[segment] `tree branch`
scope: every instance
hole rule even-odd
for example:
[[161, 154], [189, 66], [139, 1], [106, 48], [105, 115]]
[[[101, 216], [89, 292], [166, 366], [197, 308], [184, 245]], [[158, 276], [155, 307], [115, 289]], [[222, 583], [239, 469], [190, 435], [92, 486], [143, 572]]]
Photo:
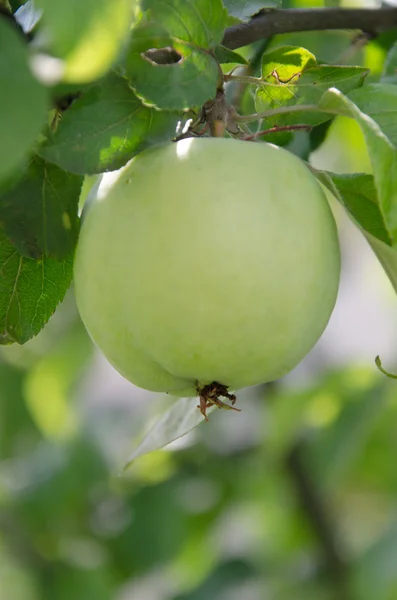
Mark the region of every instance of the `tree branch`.
[[304, 447], [302, 442], [298, 442], [292, 448], [286, 458], [286, 466], [294, 483], [301, 506], [306, 515], [308, 521], [311, 525], [322, 551], [329, 581], [333, 583], [334, 588], [337, 592], [338, 600], [353, 600], [349, 584], [349, 566], [345, 559], [343, 550], [330, 514], [329, 507], [320, 492], [314, 484], [306, 463], [303, 451]]
[[370, 9], [318, 8], [310, 9], [265, 9], [247, 23], [242, 23], [226, 29], [222, 44], [230, 49], [235, 49], [276, 34], [306, 31], [333, 30], [345, 30], [350, 29], [361, 30], [374, 36], [387, 29], [397, 28], [397, 8], [388, 8]]

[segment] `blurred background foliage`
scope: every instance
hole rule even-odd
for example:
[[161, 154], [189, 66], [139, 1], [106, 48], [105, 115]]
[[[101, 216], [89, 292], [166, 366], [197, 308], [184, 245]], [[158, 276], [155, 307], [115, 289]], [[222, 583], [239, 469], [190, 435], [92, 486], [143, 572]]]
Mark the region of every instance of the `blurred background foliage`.
[[[239, 393], [240, 414], [218, 411], [202, 426], [165, 450], [138, 459], [126, 474], [120, 475], [122, 465], [156, 413], [170, 402], [162, 396], [146, 393], [123, 381], [94, 349], [79, 320], [71, 292], [42, 334], [24, 346], [0, 348], [0, 600], [332, 600], [396, 600], [397, 592], [397, 383], [380, 375], [372, 361], [379, 352], [390, 369], [396, 364], [397, 303], [389, 282], [365, 242], [336, 206], [344, 260], [339, 302], [325, 335], [303, 364], [283, 381]], [[281, 43], [307, 47], [319, 60], [364, 65], [371, 68], [370, 80], [379, 78], [387, 51], [397, 38], [393, 31], [369, 42], [348, 31], [284, 35]], [[315, 166], [339, 172], [371, 171], [361, 134], [354, 122], [339, 117], [325, 130], [311, 159]], [[296, 134], [289, 147], [305, 159], [313, 145], [306, 133]], [[320, 3], [295, 0], [289, 6], [314, 6]], [[261, 44], [244, 49], [244, 56], [254, 56]], [[281, 44], [280, 36], [266, 42], [268, 48]], [[250, 97], [241, 97], [241, 103], [249, 105]]]

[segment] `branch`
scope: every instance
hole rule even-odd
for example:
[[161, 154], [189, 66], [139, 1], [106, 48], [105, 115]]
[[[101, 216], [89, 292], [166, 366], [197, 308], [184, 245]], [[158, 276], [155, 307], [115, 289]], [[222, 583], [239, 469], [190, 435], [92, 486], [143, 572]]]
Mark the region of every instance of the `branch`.
[[340, 542], [326, 502], [320, 492], [314, 484], [304, 457], [304, 447], [302, 442], [297, 442], [286, 458], [286, 466], [294, 483], [301, 506], [307, 517], [317, 538], [319, 545], [321, 546], [329, 581], [333, 583], [334, 587], [338, 592], [338, 600], [352, 600], [349, 582], [349, 566], [344, 557]]
[[333, 30], [345, 30], [349, 29], [360, 30], [375, 36], [381, 32], [388, 29], [397, 28], [397, 8], [387, 8], [374, 9], [346, 9], [342, 8], [298, 9], [263, 9], [258, 16], [254, 17], [247, 23], [243, 23], [227, 28], [222, 43], [226, 48], [235, 49], [276, 34], [306, 31]]

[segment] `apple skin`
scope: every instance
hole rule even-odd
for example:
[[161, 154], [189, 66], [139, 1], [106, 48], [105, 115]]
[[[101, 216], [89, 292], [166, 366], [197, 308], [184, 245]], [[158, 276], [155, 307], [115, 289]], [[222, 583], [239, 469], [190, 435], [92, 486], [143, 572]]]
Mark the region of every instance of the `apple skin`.
[[191, 138], [145, 150], [116, 174], [106, 175], [85, 210], [75, 261], [74, 273], [75, 291], [79, 312], [91, 337], [113, 366], [127, 379], [142, 388], [183, 396], [197, 396], [197, 388], [213, 382], [224, 384], [233, 390], [277, 379], [293, 369], [316, 343], [326, 326], [336, 301], [340, 271], [340, 253], [335, 221], [320, 185], [302, 161], [292, 154], [271, 144], [246, 142], [222, 138]]

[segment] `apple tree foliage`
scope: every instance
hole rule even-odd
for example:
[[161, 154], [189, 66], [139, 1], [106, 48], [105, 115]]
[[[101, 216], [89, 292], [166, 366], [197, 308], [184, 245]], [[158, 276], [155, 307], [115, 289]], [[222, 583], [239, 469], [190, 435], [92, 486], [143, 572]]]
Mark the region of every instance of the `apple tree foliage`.
[[[323, 143], [329, 126], [338, 114], [356, 120], [365, 138], [373, 172], [342, 175], [328, 171], [314, 172], [323, 185], [335, 196], [372, 247], [397, 292], [397, 45], [391, 41], [381, 75], [354, 63], [349, 53], [357, 32], [350, 36], [345, 46], [316, 57], [311, 49], [284, 42], [282, 34], [240, 47], [223, 41], [231, 39], [233, 27], [265, 18], [273, 9], [265, 1], [215, 0], [39, 0], [22, 3], [0, 0], [0, 343], [24, 343], [39, 333], [56, 309], [71, 284], [73, 257], [79, 231], [82, 186], [94, 175], [118, 169], [147, 147], [186, 135], [214, 133], [220, 121], [222, 134], [239, 138], [270, 141], [293, 150], [304, 160]], [[194, 415], [188, 425], [175, 422], [157, 445], [166, 443], [197, 423]], [[214, 121], [214, 108], [221, 111]]]

